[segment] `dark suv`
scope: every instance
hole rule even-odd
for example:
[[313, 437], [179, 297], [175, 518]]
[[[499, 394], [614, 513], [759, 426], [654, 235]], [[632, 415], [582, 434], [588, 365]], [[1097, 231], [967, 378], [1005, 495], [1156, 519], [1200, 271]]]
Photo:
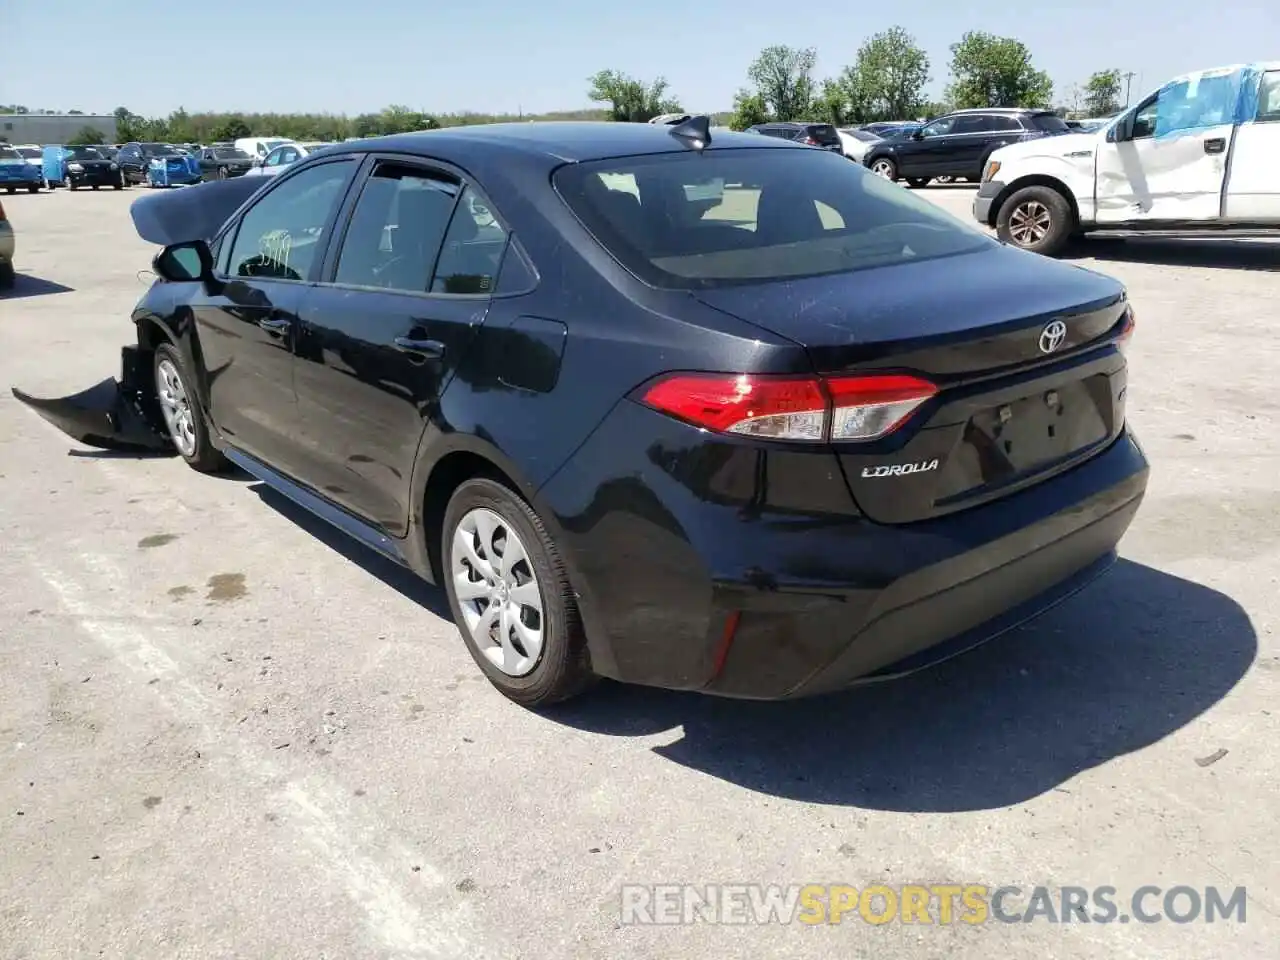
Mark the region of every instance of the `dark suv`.
[[931, 179], [945, 177], [977, 181], [991, 152], [1000, 147], [1029, 139], [1070, 132], [1066, 122], [1051, 111], [1014, 108], [983, 108], [957, 111], [929, 122], [911, 135], [877, 144], [864, 155], [864, 164], [878, 175], [891, 180], [905, 179], [913, 187], [924, 187]]
[[746, 132], [756, 133], [817, 147], [839, 153], [843, 152], [842, 144], [835, 126], [827, 123], [799, 122], [772, 122], [753, 125]]

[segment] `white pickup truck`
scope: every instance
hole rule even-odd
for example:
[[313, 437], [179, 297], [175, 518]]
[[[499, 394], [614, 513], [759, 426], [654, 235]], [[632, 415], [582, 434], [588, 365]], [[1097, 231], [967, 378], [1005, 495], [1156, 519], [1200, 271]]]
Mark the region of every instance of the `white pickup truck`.
[[1092, 231], [1112, 230], [1167, 235], [1280, 232], [1280, 61], [1211, 69], [1175, 78], [1092, 133], [1058, 135], [999, 148], [989, 159], [972, 209], [975, 219], [996, 229], [1002, 241], [1049, 256], [1061, 252], [1073, 237]]

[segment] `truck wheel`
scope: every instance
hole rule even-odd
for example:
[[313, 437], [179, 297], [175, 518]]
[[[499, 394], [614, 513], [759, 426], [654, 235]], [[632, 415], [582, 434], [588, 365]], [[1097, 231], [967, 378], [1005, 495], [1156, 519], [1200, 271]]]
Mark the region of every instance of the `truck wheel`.
[[0, 290], [5, 290], [12, 289], [16, 283], [16, 269], [11, 261], [0, 262]]
[[444, 517], [441, 546], [442, 578], [456, 623], [474, 660], [491, 683], [508, 698], [527, 707], [539, 707], [565, 700], [585, 690], [593, 679], [574, 593], [555, 544], [538, 513], [503, 484], [487, 478], [473, 478], [460, 485], [450, 499]]
[[37, 184], [33, 184], [28, 187], [28, 192], [33, 194], [39, 192], [41, 186]]
[[918, 189], [925, 187], [931, 182], [929, 178], [918, 178], [908, 178], [907, 183], [911, 188]]
[[11, 195], [16, 193], [17, 188], [11, 186], [6, 188], [6, 192]]
[[893, 160], [886, 157], [882, 157], [875, 160], [870, 167], [871, 171], [878, 176], [891, 181], [895, 181], [898, 177], [897, 167]]
[[1026, 250], [1047, 256], [1055, 256], [1065, 248], [1076, 228], [1075, 219], [1068, 200], [1056, 189], [1043, 186], [1031, 186], [1015, 192], [1001, 207], [997, 216], [997, 234], [1000, 240]]

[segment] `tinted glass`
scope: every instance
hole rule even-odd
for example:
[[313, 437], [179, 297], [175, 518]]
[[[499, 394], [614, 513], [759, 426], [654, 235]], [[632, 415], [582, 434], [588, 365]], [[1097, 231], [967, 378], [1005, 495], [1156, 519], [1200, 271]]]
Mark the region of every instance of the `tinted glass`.
[[363, 187], [344, 240], [335, 277], [337, 283], [421, 293], [428, 291], [432, 268], [449, 223], [459, 186], [457, 182], [413, 166], [385, 163], [379, 166]]
[[924, 136], [928, 137], [945, 135], [954, 132], [954, 126], [956, 121], [956, 117], [945, 117], [934, 121], [924, 126], [921, 130]]
[[819, 143], [824, 144], [834, 144], [839, 143], [839, 138], [835, 127], [828, 124], [810, 125], [806, 131], [807, 136]]
[[[699, 156], [681, 153], [566, 165], [554, 177], [558, 191], [605, 247], [632, 272], [656, 286], [695, 288], [844, 272], [867, 267], [922, 260], [978, 249], [991, 241], [931, 203], [827, 151], [711, 150]], [[723, 184], [718, 200], [710, 191], [715, 184]]]
[[308, 278], [325, 239], [324, 234], [351, 171], [354, 161], [341, 161], [319, 165], [286, 178], [249, 209], [242, 219], [230, 254], [228, 273], [234, 276], [300, 280]]
[[64, 148], [66, 154], [69, 159], [82, 160], [99, 160], [104, 159], [100, 153], [92, 147], [84, 146], [68, 146]]
[[956, 118], [950, 132], [957, 134], [966, 134], [988, 132], [994, 129], [990, 117], [983, 115], [965, 115]]
[[489, 294], [493, 289], [506, 245], [507, 234], [493, 214], [489, 203], [478, 196], [471, 187], [466, 187], [451, 222], [441, 250], [431, 289], [437, 293], [464, 294]]
[[997, 132], [1018, 131], [1023, 129], [1017, 118], [1012, 116], [993, 116], [989, 118], [990, 120], [990, 129]]
[[220, 159], [249, 159], [248, 154], [243, 151], [233, 148], [217, 148], [210, 151], [215, 158]]
[[1029, 120], [1033, 129], [1043, 132], [1058, 133], [1069, 132], [1070, 128], [1062, 118], [1050, 113], [1032, 115]]
[[19, 148], [18, 152], [25, 158], [30, 159], [36, 159], [41, 157], [41, 151], [33, 148]]
[[1271, 122], [1280, 122], [1280, 70], [1266, 72], [1261, 79], [1257, 117], [1258, 121]]
[[25, 158], [15, 150], [4, 146], [0, 146], [0, 159], [7, 160], [21, 160]]

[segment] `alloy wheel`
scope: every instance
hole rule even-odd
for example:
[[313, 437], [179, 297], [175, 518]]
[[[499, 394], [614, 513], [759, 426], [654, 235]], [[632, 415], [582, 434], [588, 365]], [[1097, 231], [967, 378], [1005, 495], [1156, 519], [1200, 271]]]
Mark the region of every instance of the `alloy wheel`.
[[891, 179], [893, 175], [894, 169], [892, 163], [886, 160], [877, 160], [872, 167], [872, 172], [878, 176], [887, 179]]
[[194, 456], [197, 444], [193, 411], [184, 385], [176, 366], [170, 359], [164, 358], [157, 364], [157, 395], [169, 434], [175, 446], [184, 457]]
[[1050, 210], [1045, 204], [1035, 200], [1029, 200], [1020, 204], [1013, 210], [1009, 220], [1009, 234], [1019, 246], [1030, 246], [1042, 241], [1049, 232], [1052, 222]]
[[510, 677], [521, 677], [531, 673], [538, 663], [543, 649], [544, 616], [541, 590], [526, 546], [513, 526], [493, 510], [478, 507], [465, 513], [457, 525], [451, 544], [449, 572], [466, 629], [475, 647], [495, 667]]

